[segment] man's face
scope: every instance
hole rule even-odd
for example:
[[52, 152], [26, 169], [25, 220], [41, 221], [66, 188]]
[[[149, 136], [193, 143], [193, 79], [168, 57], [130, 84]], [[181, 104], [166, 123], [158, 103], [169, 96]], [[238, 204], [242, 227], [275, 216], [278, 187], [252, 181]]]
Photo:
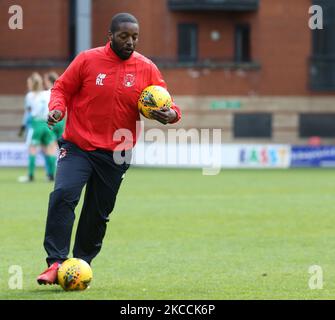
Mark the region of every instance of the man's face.
[[109, 32], [109, 38], [111, 41], [111, 46], [114, 51], [121, 59], [125, 60], [129, 58], [134, 51], [138, 41], [139, 31], [139, 26], [135, 23], [125, 22], [119, 24], [119, 30], [113, 33]]

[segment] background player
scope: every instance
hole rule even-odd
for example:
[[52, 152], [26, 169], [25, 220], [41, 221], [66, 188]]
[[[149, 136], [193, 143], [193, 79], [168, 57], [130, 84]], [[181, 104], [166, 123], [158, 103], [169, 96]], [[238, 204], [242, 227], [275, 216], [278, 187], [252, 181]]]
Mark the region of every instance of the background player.
[[29, 146], [28, 169], [28, 176], [19, 177], [19, 182], [34, 182], [36, 165], [36, 156], [38, 151], [38, 147], [41, 146], [45, 155], [47, 180], [53, 181], [55, 172], [56, 161], [55, 150], [55, 136], [48, 127], [46, 123], [48, 112], [48, 106], [49, 96], [48, 92], [43, 89], [43, 80], [40, 74], [35, 72], [28, 78], [28, 88], [32, 90], [27, 93], [25, 100], [25, 111], [24, 120], [26, 127], [29, 123], [29, 128], [27, 132], [27, 137], [26, 141]]

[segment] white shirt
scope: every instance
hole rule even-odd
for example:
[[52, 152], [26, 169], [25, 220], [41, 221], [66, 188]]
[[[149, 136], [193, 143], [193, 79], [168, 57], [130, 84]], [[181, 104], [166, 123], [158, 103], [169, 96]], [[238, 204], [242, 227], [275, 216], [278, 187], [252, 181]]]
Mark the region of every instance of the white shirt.
[[48, 111], [49, 113], [48, 105], [50, 98], [50, 91], [48, 90], [43, 90], [45, 91], [33, 92], [28, 92], [25, 98], [25, 110], [30, 109], [30, 115], [33, 119], [40, 120], [44, 120], [46, 121], [48, 117]]

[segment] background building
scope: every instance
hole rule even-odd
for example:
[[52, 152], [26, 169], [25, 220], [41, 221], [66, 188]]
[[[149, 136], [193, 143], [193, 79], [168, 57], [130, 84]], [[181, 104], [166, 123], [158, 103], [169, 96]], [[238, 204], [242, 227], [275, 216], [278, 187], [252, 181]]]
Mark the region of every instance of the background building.
[[[138, 51], [154, 60], [160, 68], [171, 92], [184, 112], [183, 121], [177, 125], [184, 128], [223, 128], [223, 142], [237, 142], [286, 143], [303, 144], [312, 136], [321, 136], [323, 143], [333, 143], [335, 132], [335, 19], [331, 14], [335, 8], [333, 0], [224, 0], [218, 1], [198, 0], [17, 0], [16, 4], [23, 8], [23, 29], [11, 30], [6, 23], [11, 16], [8, 10], [13, 1], [0, 1], [0, 106], [0, 136], [2, 141], [18, 140], [16, 133], [20, 123], [27, 76], [33, 71], [45, 72], [51, 70], [62, 71], [79, 51], [105, 44], [111, 17], [118, 12], [130, 12], [139, 19], [141, 30]], [[309, 7], [314, 4], [321, 4], [325, 20], [323, 30], [310, 30], [308, 23], [310, 18]], [[158, 125], [154, 122], [147, 121], [147, 128]]]

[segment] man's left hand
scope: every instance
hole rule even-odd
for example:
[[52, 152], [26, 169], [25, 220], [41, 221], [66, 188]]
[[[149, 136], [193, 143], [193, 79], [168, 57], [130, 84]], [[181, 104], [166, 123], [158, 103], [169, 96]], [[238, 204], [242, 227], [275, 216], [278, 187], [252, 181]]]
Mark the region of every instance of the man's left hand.
[[158, 110], [151, 110], [150, 112], [150, 116], [154, 119], [165, 125], [172, 122], [176, 119], [177, 115], [176, 111], [175, 111], [172, 109], [167, 107], [163, 107]]

